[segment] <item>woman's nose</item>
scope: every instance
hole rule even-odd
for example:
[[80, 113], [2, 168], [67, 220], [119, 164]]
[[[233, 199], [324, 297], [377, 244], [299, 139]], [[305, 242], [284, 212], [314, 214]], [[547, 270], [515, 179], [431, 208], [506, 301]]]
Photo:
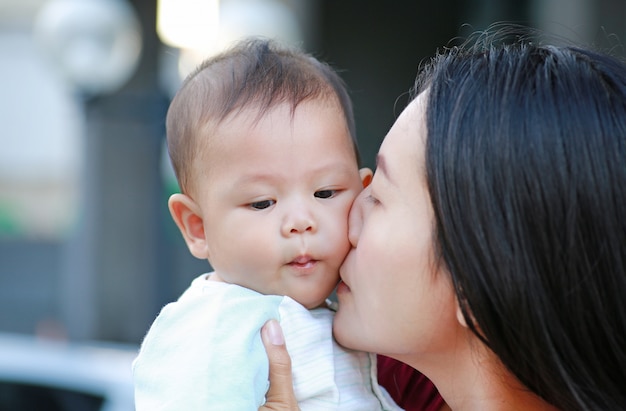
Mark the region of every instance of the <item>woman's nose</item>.
[[360, 236], [363, 222], [364, 210], [364, 202], [367, 195], [369, 195], [369, 189], [365, 188], [356, 198], [353, 203], [349, 214], [348, 227], [348, 237], [352, 247], [356, 247]]
[[285, 217], [281, 230], [284, 236], [288, 236], [296, 234], [302, 234], [307, 232], [314, 233], [317, 231], [317, 224], [312, 212], [303, 205], [300, 205], [289, 211]]

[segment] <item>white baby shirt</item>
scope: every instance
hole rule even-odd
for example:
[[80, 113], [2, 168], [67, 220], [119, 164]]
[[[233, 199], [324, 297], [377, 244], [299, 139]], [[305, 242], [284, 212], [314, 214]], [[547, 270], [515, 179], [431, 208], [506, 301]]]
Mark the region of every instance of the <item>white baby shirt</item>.
[[332, 337], [332, 323], [334, 312], [325, 308], [309, 310], [289, 297], [264, 295], [240, 286], [208, 280], [206, 273], [196, 279], [177, 301], [164, 307], [145, 337], [134, 365], [136, 411], [191, 411], [195, 410], [252, 411], [264, 404], [268, 386], [268, 359], [260, 337], [260, 329], [270, 318], [279, 320], [292, 361], [294, 385], [297, 400], [302, 411], [344, 410], [355, 411], [401, 410], [377, 383], [375, 355], [348, 350], [338, 345]]

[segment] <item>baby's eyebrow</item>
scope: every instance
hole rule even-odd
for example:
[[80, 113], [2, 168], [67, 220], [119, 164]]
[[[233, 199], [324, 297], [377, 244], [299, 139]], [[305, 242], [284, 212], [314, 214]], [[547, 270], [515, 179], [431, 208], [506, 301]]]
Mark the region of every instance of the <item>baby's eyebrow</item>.
[[273, 175], [269, 174], [264, 174], [261, 173], [257, 174], [251, 174], [245, 175], [235, 180], [235, 184], [249, 184], [261, 182], [270, 182], [276, 179], [277, 177]]

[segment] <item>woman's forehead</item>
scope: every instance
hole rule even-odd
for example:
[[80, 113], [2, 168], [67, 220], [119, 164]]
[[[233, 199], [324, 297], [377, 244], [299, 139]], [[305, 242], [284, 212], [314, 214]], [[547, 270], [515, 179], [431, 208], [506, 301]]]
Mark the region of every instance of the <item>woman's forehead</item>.
[[384, 164], [386, 174], [395, 174], [394, 171], [399, 169], [405, 174], [410, 171], [404, 168], [412, 164], [423, 164], [424, 160], [424, 152], [426, 137], [426, 97], [424, 93], [420, 93], [405, 109], [401, 114], [383, 141], [379, 154], [379, 162]]

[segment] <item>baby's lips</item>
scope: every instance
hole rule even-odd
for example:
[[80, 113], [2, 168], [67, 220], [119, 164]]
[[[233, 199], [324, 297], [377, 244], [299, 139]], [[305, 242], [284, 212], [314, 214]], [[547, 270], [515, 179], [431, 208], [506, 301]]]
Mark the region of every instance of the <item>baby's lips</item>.
[[295, 258], [291, 261], [291, 263], [298, 264], [305, 264], [311, 261], [315, 261], [311, 256], [307, 255], [302, 255]]

